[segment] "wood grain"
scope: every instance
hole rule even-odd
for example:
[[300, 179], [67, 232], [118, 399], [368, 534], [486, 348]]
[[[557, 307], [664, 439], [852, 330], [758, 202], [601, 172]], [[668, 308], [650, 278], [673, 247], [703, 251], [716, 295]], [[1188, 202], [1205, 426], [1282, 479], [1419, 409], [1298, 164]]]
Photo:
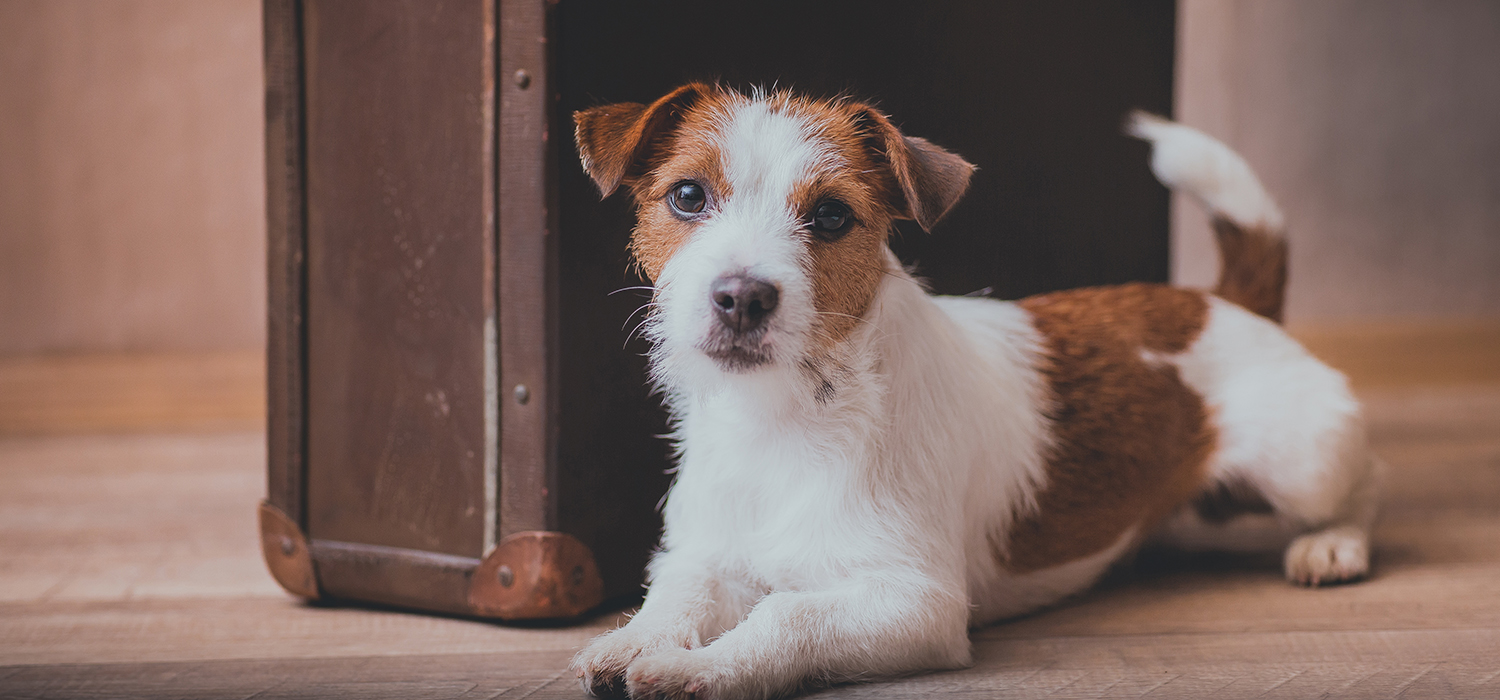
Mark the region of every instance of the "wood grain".
[[[0, 439], [0, 697], [321, 698], [583, 697], [565, 666], [575, 649], [624, 618], [614, 611], [573, 627], [512, 626], [384, 609], [304, 605], [279, 591], [261, 564], [253, 508], [261, 493], [265, 448], [260, 434], [132, 435]], [[1204, 697], [1491, 698], [1500, 692], [1500, 465], [1500, 387], [1405, 387], [1365, 391], [1374, 443], [1391, 468], [1385, 514], [1375, 534], [1375, 576], [1364, 583], [1310, 591], [1283, 583], [1276, 555], [1240, 557], [1149, 554], [1084, 596], [1049, 611], [975, 632], [975, 665], [968, 669], [823, 690], [818, 697]]]

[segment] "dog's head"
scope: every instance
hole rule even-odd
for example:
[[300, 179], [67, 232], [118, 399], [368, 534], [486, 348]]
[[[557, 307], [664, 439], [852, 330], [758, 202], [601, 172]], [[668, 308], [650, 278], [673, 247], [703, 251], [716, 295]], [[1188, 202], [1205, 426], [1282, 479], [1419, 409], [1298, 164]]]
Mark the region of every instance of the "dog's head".
[[834, 348], [860, 324], [887, 269], [886, 240], [895, 218], [913, 219], [928, 230], [956, 203], [967, 187], [974, 166], [923, 139], [904, 136], [884, 115], [867, 105], [845, 99], [823, 100], [760, 91], [747, 95], [722, 87], [691, 83], [648, 105], [632, 103], [607, 105], [575, 113], [576, 135], [583, 166], [605, 197], [624, 184], [635, 197], [638, 219], [631, 246], [636, 262], [657, 288], [649, 329], [658, 362], [710, 363], [721, 372], [746, 373], [769, 367], [804, 365]]

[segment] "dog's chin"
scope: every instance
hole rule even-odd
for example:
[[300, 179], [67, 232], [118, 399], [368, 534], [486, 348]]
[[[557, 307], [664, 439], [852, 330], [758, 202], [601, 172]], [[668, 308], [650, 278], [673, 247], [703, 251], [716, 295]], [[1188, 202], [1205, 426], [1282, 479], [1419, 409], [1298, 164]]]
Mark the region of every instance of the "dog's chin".
[[723, 372], [739, 374], [748, 373], [768, 367], [774, 362], [770, 348], [759, 342], [750, 342], [725, 339], [715, 339], [698, 346]]

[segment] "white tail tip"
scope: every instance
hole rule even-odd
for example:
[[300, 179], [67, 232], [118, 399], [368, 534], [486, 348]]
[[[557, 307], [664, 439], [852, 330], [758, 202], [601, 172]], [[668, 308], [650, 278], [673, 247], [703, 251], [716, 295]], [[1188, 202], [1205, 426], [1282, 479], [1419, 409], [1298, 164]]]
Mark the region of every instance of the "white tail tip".
[[1216, 215], [1222, 216], [1243, 227], [1257, 228], [1271, 232], [1280, 232], [1284, 224], [1282, 213], [1243, 158], [1221, 142], [1197, 130], [1142, 111], [1134, 111], [1126, 122], [1126, 133], [1153, 144], [1151, 167], [1154, 174], [1165, 186], [1191, 194]]

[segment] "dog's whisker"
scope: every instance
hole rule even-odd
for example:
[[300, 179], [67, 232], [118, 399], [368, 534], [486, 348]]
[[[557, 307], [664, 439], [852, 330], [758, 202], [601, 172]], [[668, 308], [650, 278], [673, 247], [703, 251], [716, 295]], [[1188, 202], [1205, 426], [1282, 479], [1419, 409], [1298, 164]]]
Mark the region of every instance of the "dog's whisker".
[[637, 336], [637, 334], [651, 322], [651, 318], [648, 316], [633, 328], [630, 333], [628, 333], [622, 346], [623, 349], [628, 346], [631, 341]]
[[647, 310], [654, 309], [658, 303], [654, 299], [638, 306], [626, 316], [619, 330], [623, 330], [635, 316], [635, 315], [643, 310]]

